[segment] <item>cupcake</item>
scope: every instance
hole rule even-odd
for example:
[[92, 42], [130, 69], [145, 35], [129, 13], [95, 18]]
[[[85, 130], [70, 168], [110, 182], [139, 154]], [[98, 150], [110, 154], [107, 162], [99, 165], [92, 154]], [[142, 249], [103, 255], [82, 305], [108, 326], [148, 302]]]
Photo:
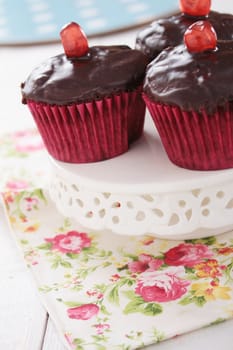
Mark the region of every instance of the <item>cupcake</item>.
[[88, 47], [87, 38], [78, 24], [71, 22], [61, 30], [62, 43], [65, 52], [50, 58], [33, 70], [21, 87], [23, 103], [27, 104], [30, 110], [47, 149], [51, 156], [63, 162], [78, 163], [97, 162], [115, 157], [127, 151], [130, 144], [141, 136], [143, 129], [145, 110], [145, 104], [141, 95], [143, 78], [148, 61], [144, 54], [125, 45], [105, 46], [96, 46]]
[[[233, 40], [233, 15], [214, 11], [210, 11], [210, 1], [199, 0], [195, 1], [192, 1], [193, 6], [199, 2], [204, 7], [201, 12], [192, 11], [191, 14], [186, 13], [186, 8], [181, 6], [181, 12], [169, 17], [153, 21], [151, 24], [141, 30], [136, 37], [135, 47], [146, 55], [151, 62], [161, 51], [168, 47], [173, 47], [183, 43], [183, 36], [188, 27], [198, 20], [208, 19], [209, 21], [215, 29], [219, 40]], [[186, 6], [189, 2], [185, 2]]]
[[215, 32], [209, 21], [198, 21], [188, 28], [184, 36], [184, 43], [174, 48], [167, 48], [148, 65], [144, 83], [144, 99], [150, 112], [163, 144], [169, 158], [174, 164], [187, 169], [198, 170], [215, 170], [233, 168], [233, 47], [233, 40], [217, 41]]

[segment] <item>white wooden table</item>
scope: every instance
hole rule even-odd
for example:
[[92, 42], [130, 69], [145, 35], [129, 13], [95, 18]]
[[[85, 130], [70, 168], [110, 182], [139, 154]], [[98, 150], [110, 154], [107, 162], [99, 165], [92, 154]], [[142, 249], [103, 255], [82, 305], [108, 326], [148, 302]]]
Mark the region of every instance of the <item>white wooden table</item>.
[[[31, 276], [25, 265], [7, 224], [4, 215], [2, 207], [0, 207], [0, 350], [65, 350], [52, 321], [41, 303]], [[1, 101], [0, 132], [26, 128], [34, 126], [32, 119], [26, 107], [20, 104], [20, 84], [27, 76], [33, 67], [48, 57], [61, 52], [61, 45], [52, 45], [29, 48], [0, 48]], [[225, 350], [233, 350], [233, 319], [222, 324], [204, 329], [149, 347], [148, 350], [185, 350], [204, 349], [209, 348], [213, 350], [221, 348]], [[135, 31], [99, 39], [90, 43], [111, 44], [123, 43], [134, 46]], [[213, 8], [222, 11], [233, 12], [233, 0], [213, 0]]]

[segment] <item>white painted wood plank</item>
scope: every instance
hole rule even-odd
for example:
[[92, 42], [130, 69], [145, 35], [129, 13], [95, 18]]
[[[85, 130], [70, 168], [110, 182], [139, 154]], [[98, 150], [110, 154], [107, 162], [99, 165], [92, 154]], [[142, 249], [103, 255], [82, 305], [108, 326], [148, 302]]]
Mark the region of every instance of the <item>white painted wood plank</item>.
[[9, 350], [41, 350], [41, 344], [42, 344], [47, 321], [46, 312], [39, 300], [37, 293], [30, 274], [23, 262], [18, 249], [11, 235], [1, 207], [0, 212], [0, 299], [0, 349]]
[[49, 318], [48, 320], [47, 327], [42, 350], [67, 350], [67, 347], [65, 347], [57, 330], [52, 320]]

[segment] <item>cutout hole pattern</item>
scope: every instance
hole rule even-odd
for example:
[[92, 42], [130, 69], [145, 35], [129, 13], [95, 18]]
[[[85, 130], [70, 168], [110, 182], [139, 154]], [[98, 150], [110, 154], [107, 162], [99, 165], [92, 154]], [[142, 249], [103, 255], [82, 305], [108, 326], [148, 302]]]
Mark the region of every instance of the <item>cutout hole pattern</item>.
[[97, 192], [83, 187], [76, 184], [68, 184], [60, 176], [55, 176], [50, 187], [50, 197], [56, 204], [58, 209], [66, 216], [74, 218], [81, 224], [91, 229], [109, 229], [116, 233], [140, 235], [147, 233], [156, 235], [169, 234], [169, 235], [184, 234], [200, 229], [198, 228], [213, 229], [220, 228], [223, 226], [233, 226], [233, 183], [227, 183], [211, 188], [204, 188], [192, 189], [183, 192], [158, 194], [120, 194], [105, 192]]

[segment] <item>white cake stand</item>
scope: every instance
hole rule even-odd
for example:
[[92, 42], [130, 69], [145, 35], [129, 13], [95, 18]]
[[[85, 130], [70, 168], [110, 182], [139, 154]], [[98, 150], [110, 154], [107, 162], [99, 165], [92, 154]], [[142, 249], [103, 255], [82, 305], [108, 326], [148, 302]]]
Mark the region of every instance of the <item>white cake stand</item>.
[[50, 158], [52, 167], [52, 179], [50, 189], [50, 195], [60, 212], [66, 216], [74, 218], [84, 227], [94, 230], [100, 230], [107, 229], [119, 234], [132, 235], [149, 234], [160, 238], [173, 239], [187, 239], [204, 237], [219, 234], [233, 229], [233, 169], [217, 171], [191, 171], [180, 168], [172, 164], [164, 151], [151, 119], [147, 116], [144, 136], [138, 141], [133, 144], [127, 153], [110, 160], [86, 164], [71, 164], [60, 162]]

